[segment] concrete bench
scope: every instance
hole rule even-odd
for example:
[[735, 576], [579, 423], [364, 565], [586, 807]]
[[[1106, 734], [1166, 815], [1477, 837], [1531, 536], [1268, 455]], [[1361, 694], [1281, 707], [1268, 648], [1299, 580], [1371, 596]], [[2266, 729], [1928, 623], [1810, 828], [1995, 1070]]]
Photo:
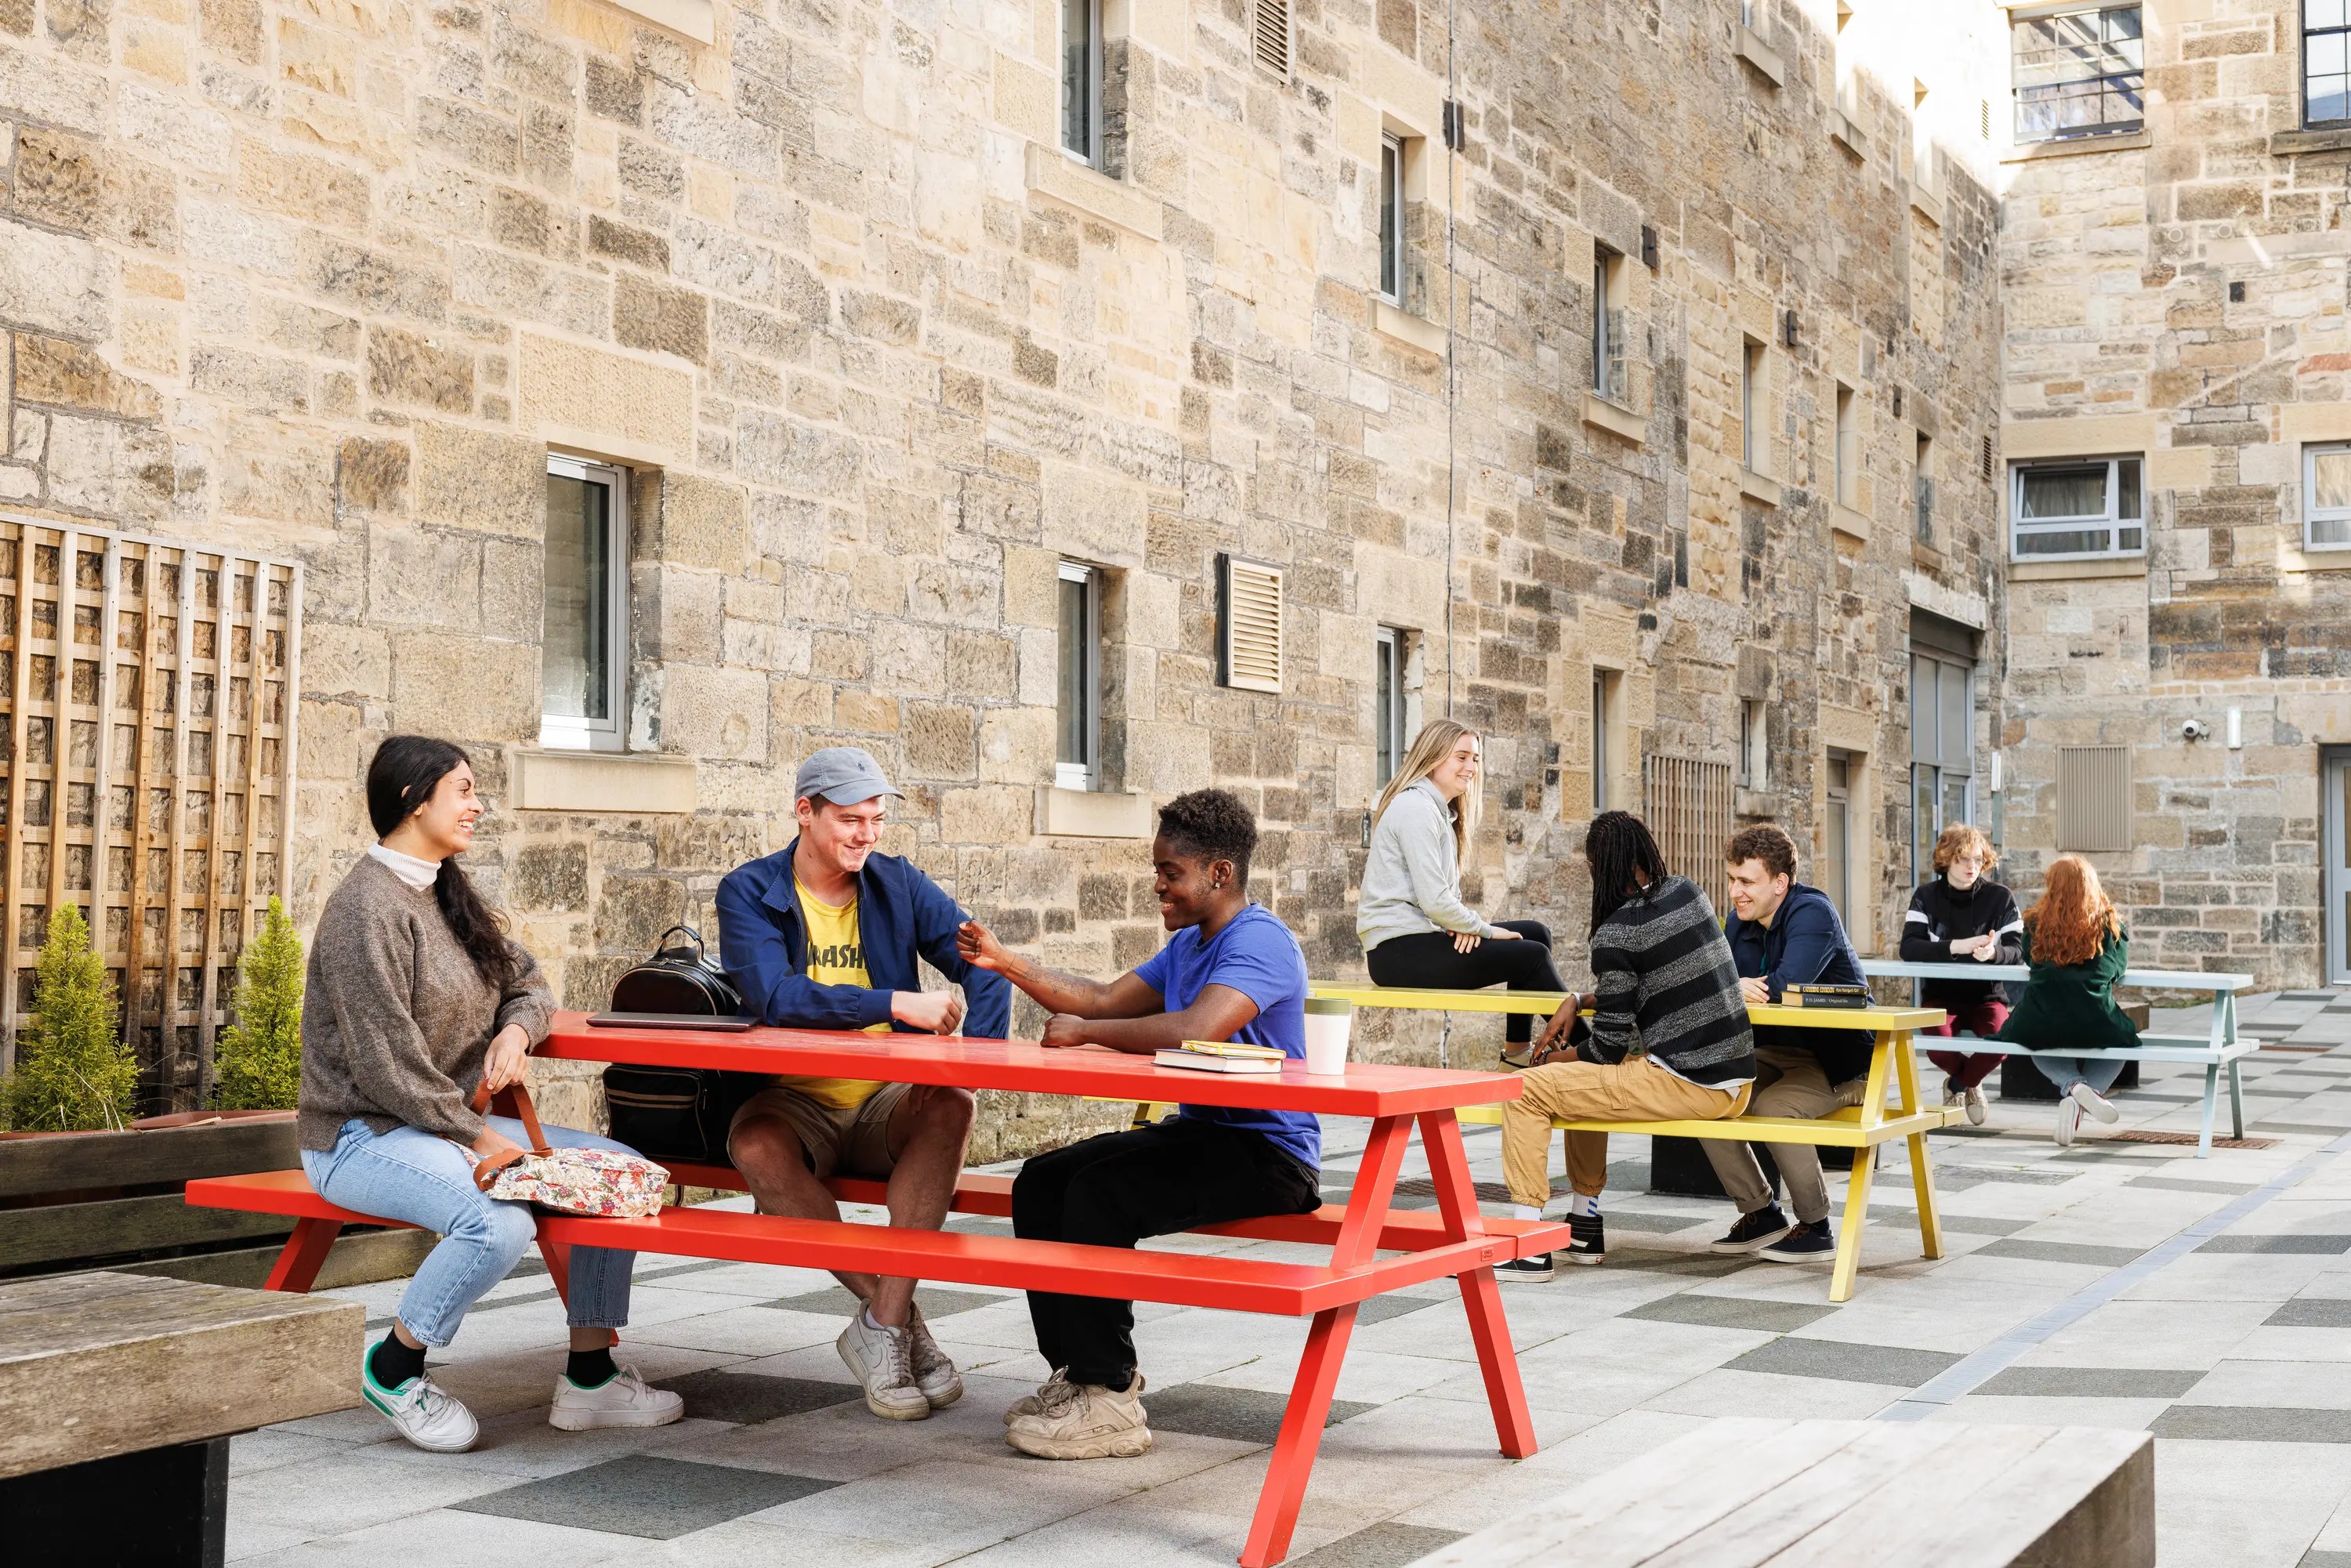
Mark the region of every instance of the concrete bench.
[[200, 1568], [224, 1562], [229, 1436], [357, 1405], [365, 1309], [360, 1302], [294, 1296], [146, 1276], [89, 1271], [0, 1284], [0, 1409], [13, 1414], [0, 1427], [0, 1541], [9, 1562], [138, 1564], [144, 1568]]
[[1422, 1557], [1414, 1568], [1634, 1568], [1667, 1563], [1728, 1568], [1834, 1568], [1933, 1563], [1938, 1568], [2151, 1568], [2156, 1560], [2153, 1441], [2146, 1432], [2103, 1428], [1991, 1426], [1973, 1424], [1721, 1418], [1558, 1497]]
[[[2059, 1053], [2088, 1058], [2183, 1063], [2205, 1068], [2198, 1158], [2210, 1156], [2220, 1080], [2225, 1071], [2231, 1113], [2231, 1136], [2245, 1136], [2238, 1061], [2259, 1049], [2258, 1041], [2239, 1039], [2234, 994], [2253, 987], [2253, 976], [2238, 973], [2134, 969], [2126, 971], [2116, 987], [2147, 989], [2201, 991], [2213, 995], [2212, 1018], [2205, 1036], [2142, 1034], [2138, 1045], [2068, 1049]], [[1861, 964], [1865, 977], [1918, 979], [1937, 978], [2022, 983], [2029, 978], [2030, 967], [2024, 965], [1917, 963], [1870, 958]], [[1997, 1053], [2030, 1059], [2033, 1051], [1960, 1033], [1948, 1038], [1963, 1055], [1962, 1042], [1973, 1041], [1992, 1048]]]

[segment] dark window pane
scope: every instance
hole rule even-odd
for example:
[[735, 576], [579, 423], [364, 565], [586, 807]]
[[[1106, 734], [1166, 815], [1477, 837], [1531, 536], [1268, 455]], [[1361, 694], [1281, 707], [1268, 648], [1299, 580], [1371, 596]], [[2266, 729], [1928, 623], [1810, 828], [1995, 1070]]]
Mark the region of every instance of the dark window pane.
[[1088, 583], [1064, 579], [1060, 582], [1060, 614], [1057, 703], [1058, 761], [1085, 768], [1092, 764], [1089, 682], [1092, 662], [1091, 596]]

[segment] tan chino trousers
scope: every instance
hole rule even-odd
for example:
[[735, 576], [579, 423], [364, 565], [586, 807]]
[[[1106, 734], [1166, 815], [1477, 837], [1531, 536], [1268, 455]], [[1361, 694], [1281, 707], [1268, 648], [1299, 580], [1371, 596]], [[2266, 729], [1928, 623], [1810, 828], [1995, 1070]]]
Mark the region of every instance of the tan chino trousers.
[[[1806, 1051], [1766, 1047], [1757, 1051], [1758, 1071], [1750, 1112], [1757, 1115], [1807, 1119], [1824, 1117], [1843, 1103], [1837, 1089], [1827, 1082], [1817, 1058]], [[1809, 1225], [1828, 1217], [1829, 1201], [1818, 1149], [1809, 1145], [1774, 1143], [1771, 1150], [1799, 1223]], [[1709, 1139], [1703, 1145], [1720, 1182], [1743, 1216], [1761, 1209], [1772, 1201], [1772, 1194], [1750, 1144]]]
[[[1504, 1106], [1503, 1157], [1506, 1180], [1514, 1202], [1541, 1207], [1550, 1200], [1549, 1146], [1552, 1119], [1645, 1121], [1720, 1118], [1740, 1114], [1749, 1098], [1746, 1084], [1732, 1091], [1710, 1089], [1679, 1079], [1642, 1057], [1614, 1064], [1566, 1061], [1531, 1068], [1519, 1074], [1525, 1087], [1521, 1098]], [[1602, 1133], [1571, 1132], [1565, 1134], [1570, 1183], [1575, 1193], [1595, 1197], [1605, 1187], [1608, 1136]]]

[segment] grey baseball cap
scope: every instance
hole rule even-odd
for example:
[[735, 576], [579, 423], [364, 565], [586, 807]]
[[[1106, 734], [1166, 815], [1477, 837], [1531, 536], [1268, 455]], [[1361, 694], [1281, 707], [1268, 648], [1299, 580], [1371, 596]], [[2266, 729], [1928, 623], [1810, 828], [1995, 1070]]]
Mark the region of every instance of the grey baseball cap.
[[838, 806], [854, 805], [884, 795], [903, 798], [903, 794], [893, 787], [872, 757], [861, 747], [835, 747], [820, 749], [802, 762], [796, 779], [794, 799], [821, 799]]

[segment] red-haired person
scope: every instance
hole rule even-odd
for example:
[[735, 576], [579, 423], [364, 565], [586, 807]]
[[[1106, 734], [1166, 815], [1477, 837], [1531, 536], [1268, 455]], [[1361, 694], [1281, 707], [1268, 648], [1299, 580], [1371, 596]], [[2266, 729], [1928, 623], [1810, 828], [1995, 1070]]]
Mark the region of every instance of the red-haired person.
[[2053, 1138], [2061, 1146], [2073, 1144], [2085, 1111], [2100, 1123], [2115, 1123], [2119, 1113], [2103, 1093], [2121, 1073], [2123, 1060], [2066, 1055], [2071, 1049], [2137, 1044], [2138, 1031], [2112, 998], [2112, 989], [2127, 967], [2128, 930], [2103, 890], [2094, 867], [2076, 855], [2060, 855], [2050, 865], [2043, 895], [2023, 914], [2022, 955], [2032, 969], [2024, 993], [1997, 1038], [2033, 1051], [2035, 1064], [2061, 1094]]
[[[1932, 863], [1936, 875], [1915, 892], [1906, 916], [1898, 953], [1905, 962], [1948, 964], [1969, 962], [2014, 964], [2020, 961], [2022, 925], [2011, 889], [1988, 878], [1999, 857], [1985, 835], [1972, 824], [1956, 823], [1943, 829], [1934, 847]], [[1947, 1037], [1962, 1031], [1988, 1040], [2006, 1023], [2010, 1009], [1997, 981], [1935, 978], [1922, 982], [1921, 1003], [1946, 1010], [1950, 1019], [1925, 1032]], [[1970, 1123], [1980, 1125], [1988, 1117], [1981, 1084], [2004, 1059], [2000, 1053], [1929, 1051], [1929, 1060], [1946, 1073], [1945, 1103], [1963, 1104]]]

